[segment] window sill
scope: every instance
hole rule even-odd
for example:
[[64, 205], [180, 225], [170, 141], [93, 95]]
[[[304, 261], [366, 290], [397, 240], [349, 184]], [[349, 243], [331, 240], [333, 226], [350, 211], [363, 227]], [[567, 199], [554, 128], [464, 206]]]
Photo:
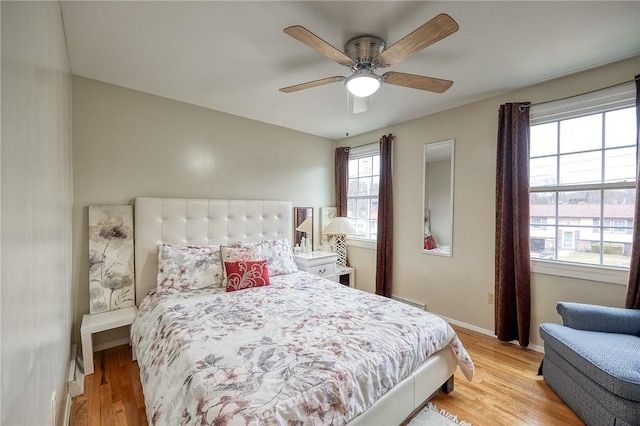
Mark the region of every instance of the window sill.
[[627, 285], [628, 281], [628, 270], [623, 269], [594, 266], [571, 264], [567, 264], [545, 261], [531, 260], [531, 272], [533, 273], [573, 278], [619, 285]]
[[372, 250], [376, 250], [377, 246], [377, 245], [376, 241], [369, 240], [353, 239], [347, 239], [346, 243], [348, 247], [349, 246], [363, 248]]

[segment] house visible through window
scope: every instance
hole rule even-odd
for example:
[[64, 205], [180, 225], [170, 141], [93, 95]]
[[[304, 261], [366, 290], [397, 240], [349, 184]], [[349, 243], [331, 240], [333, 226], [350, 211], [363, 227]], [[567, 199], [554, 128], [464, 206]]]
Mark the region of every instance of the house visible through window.
[[532, 230], [533, 229], [545, 229], [546, 219], [548, 218], [532, 217], [531, 218], [531, 222], [530, 220]]
[[531, 112], [530, 157], [530, 236], [531, 258], [536, 259], [612, 267], [629, 268], [635, 207], [635, 191], [637, 175], [636, 134], [636, 114], [632, 96], [615, 94], [591, 96], [591, 101], [577, 101], [560, 111], [548, 106], [547, 114]]
[[358, 235], [349, 237], [367, 240], [376, 240], [377, 234], [378, 200], [380, 163], [379, 144], [376, 143], [350, 149], [348, 172], [347, 216], [358, 230]]

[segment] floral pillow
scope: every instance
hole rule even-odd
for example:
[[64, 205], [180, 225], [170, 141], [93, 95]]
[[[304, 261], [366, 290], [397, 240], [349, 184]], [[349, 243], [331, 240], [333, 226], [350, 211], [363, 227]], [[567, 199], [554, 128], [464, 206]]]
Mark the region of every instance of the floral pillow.
[[227, 279], [226, 264], [228, 262], [248, 261], [265, 260], [261, 255], [262, 251], [262, 246], [259, 244], [255, 244], [251, 245], [244, 245], [240, 247], [236, 247], [222, 246], [220, 249], [221, 260], [224, 266], [222, 286], [227, 286], [226, 279]]
[[220, 254], [220, 245], [205, 245], [201, 246], [187, 245], [174, 245], [164, 244], [159, 246], [158, 257], [158, 264], [157, 287], [158, 291], [174, 290], [185, 291], [217, 285], [221, 285], [223, 277], [223, 269]]
[[271, 276], [283, 275], [293, 273], [298, 271], [294, 258], [291, 244], [289, 238], [284, 239], [261, 241], [262, 250], [261, 257], [267, 260], [267, 265]]
[[225, 269], [227, 272], [227, 280], [226, 291], [229, 292], [250, 288], [266, 286], [270, 284], [268, 269], [266, 260], [259, 260], [257, 261], [247, 261], [225, 262]]

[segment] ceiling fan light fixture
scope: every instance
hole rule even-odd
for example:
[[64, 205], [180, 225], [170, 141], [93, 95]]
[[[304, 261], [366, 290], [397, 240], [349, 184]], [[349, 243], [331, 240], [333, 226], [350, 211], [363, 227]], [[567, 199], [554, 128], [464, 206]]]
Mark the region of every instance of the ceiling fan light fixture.
[[350, 67], [353, 74], [346, 78], [342, 76], [330, 77], [282, 88], [281, 92], [290, 93], [339, 81], [344, 81], [347, 89], [354, 97], [367, 98], [376, 92], [383, 83], [438, 93], [443, 93], [451, 87], [453, 81], [398, 72], [388, 72], [379, 77], [373, 72], [377, 69], [391, 66], [458, 31], [459, 25], [449, 15], [441, 13], [392, 45], [387, 50], [385, 41], [375, 36], [359, 36], [348, 41], [345, 45], [344, 51], [341, 51], [300, 25], [295, 25], [284, 29], [285, 33], [302, 43], [322, 54], [329, 59], [341, 65]]
[[345, 85], [351, 94], [357, 97], [367, 97], [375, 93], [380, 87], [382, 82], [380, 77], [369, 71], [358, 72], [348, 77], [345, 81]]

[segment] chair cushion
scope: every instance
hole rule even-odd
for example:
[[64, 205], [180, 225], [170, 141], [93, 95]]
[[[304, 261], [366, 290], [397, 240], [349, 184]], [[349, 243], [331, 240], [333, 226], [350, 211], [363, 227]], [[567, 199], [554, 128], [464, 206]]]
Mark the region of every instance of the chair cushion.
[[623, 398], [633, 401], [640, 401], [640, 338], [630, 335], [578, 330], [556, 324], [541, 324], [540, 333], [545, 343], [579, 370], [611, 392]]

